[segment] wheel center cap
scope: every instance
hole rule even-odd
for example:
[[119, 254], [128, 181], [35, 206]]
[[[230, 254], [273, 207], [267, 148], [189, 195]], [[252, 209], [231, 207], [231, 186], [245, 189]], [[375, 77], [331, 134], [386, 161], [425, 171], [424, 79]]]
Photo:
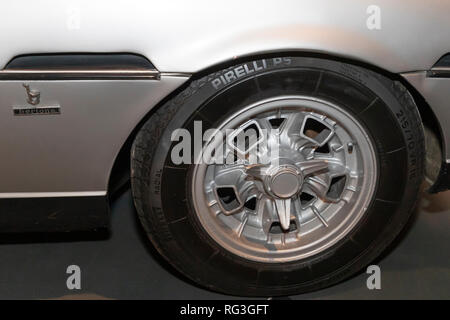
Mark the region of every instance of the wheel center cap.
[[271, 176], [269, 181], [271, 193], [277, 197], [282, 198], [290, 198], [299, 191], [302, 185], [303, 179], [300, 173], [296, 170], [288, 167], [280, 168]]

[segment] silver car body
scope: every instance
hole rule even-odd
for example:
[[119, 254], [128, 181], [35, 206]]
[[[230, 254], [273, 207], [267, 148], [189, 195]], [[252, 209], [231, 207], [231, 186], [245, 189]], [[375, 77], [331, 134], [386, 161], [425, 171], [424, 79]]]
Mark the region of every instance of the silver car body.
[[[119, 152], [127, 139], [140, 122], [156, 105], [198, 72], [239, 58], [259, 56], [270, 53], [317, 53], [367, 64], [393, 74], [400, 74], [423, 95], [440, 121], [445, 142], [445, 159], [450, 162], [450, 126], [445, 125], [450, 119], [450, 110], [447, 105], [450, 97], [450, 79], [427, 77], [427, 73], [442, 56], [450, 52], [450, 3], [446, 1], [396, 0], [344, 0], [340, 1], [324, 0], [234, 1], [178, 0], [162, 1], [129, 0], [125, 1], [89, 0], [44, 0], [38, 1], [16, 0], [3, 2], [0, 23], [0, 69], [17, 56], [31, 54], [60, 53], [132, 53], [141, 55], [150, 60], [159, 73], [159, 78], [148, 80], [12, 80], [0, 79], [0, 199], [106, 195], [112, 167]], [[41, 103], [59, 105], [62, 112], [58, 115], [19, 117], [13, 115], [12, 107], [26, 103], [25, 82], [41, 92]], [[371, 28], [368, 21], [374, 13], [379, 14], [379, 28]]]

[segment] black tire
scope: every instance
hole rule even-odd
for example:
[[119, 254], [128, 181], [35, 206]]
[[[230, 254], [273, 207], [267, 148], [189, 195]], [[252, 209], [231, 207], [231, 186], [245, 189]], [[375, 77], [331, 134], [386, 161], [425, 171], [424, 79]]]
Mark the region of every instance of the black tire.
[[[162, 255], [178, 270], [199, 284], [215, 291], [244, 296], [268, 296], [287, 295], [315, 290], [332, 285], [354, 274], [372, 262], [394, 239], [407, 222], [417, 198], [424, 171], [424, 140], [422, 124], [417, 108], [411, 96], [402, 84], [370, 70], [340, 62], [315, 58], [294, 57], [264, 59], [234, 66], [194, 81], [183, 91], [159, 108], [140, 130], [133, 145], [131, 158], [132, 162], [131, 176], [133, 196], [140, 219], [152, 242]], [[210, 127], [233, 110], [270, 96], [296, 94], [314, 96], [334, 102], [353, 114], [366, 129], [373, 141], [377, 158], [379, 174], [375, 193], [370, 206], [361, 220], [348, 235], [332, 247], [314, 256], [298, 261], [276, 264], [266, 264], [244, 259], [223, 249], [204, 231], [191, 206], [190, 193], [190, 166], [171, 164], [170, 154], [173, 145], [170, 141], [171, 132], [178, 127], [192, 130], [193, 120], [202, 120]], [[374, 104], [374, 97], [379, 97]]]

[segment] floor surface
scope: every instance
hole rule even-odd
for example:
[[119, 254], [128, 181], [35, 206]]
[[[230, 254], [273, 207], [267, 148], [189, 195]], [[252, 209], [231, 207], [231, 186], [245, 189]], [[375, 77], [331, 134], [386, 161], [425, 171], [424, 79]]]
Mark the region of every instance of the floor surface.
[[[73, 239], [69, 242], [58, 241], [52, 238], [41, 237], [36, 240], [40, 243], [29, 243], [29, 239], [14, 237], [1, 238], [0, 253], [0, 299], [37, 299], [60, 298], [66, 299], [89, 298], [134, 299], [211, 299], [236, 298], [213, 293], [195, 286], [181, 278], [166, 265], [148, 243], [137, 220], [132, 204], [130, 192], [126, 191], [112, 205], [112, 231], [110, 235], [93, 235], [87, 240]], [[293, 299], [450, 299], [450, 192], [431, 196], [427, 195], [422, 198], [417, 212], [408, 229], [391, 249], [377, 262], [381, 269], [381, 290], [368, 290], [366, 286], [367, 274], [363, 272], [349, 280], [330, 288], [312, 293], [288, 297]], [[73, 263], [81, 268], [81, 290], [68, 290], [66, 286], [66, 268]]]

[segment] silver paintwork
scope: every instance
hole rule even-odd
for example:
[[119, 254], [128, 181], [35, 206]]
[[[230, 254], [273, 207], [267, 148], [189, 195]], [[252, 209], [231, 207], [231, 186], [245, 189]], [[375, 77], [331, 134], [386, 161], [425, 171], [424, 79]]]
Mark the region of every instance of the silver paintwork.
[[[381, 30], [367, 29], [367, 8], [374, 3], [370, 0], [315, 0], [244, 1], [232, 0], [223, 2], [174, 0], [170, 1], [122, 0], [112, 2], [107, 0], [43, 0], [39, 1], [15, 0], [2, 2], [3, 17], [0, 21], [0, 69], [17, 55], [35, 53], [80, 52], [130, 52], [145, 55], [161, 73], [161, 81], [57, 81], [49, 83], [29, 81], [41, 91], [44, 103], [58, 103], [61, 107], [61, 115], [57, 117], [12, 117], [11, 107], [24, 103], [24, 93], [20, 90], [21, 82], [0, 80], [0, 148], [2, 155], [0, 166], [0, 192], [13, 192], [106, 190], [111, 166], [122, 144], [142, 117], [163, 98], [187, 80], [190, 74], [235, 58], [273, 52], [317, 52], [366, 62], [394, 73], [429, 70], [440, 57], [450, 51], [450, 20], [448, 16], [450, 3], [438, 0], [378, 0], [375, 4], [381, 8]], [[446, 103], [450, 81], [445, 79], [426, 80], [419, 75], [404, 77], [422, 92], [442, 123], [447, 147], [446, 155], [450, 160], [449, 129], [444, 126], [450, 117]]]
[[402, 76], [413, 86], [414, 86], [432, 108], [438, 120], [441, 124], [442, 133], [445, 140], [443, 153], [446, 158], [448, 163], [450, 163], [450, 125], [448, 124], [450, 120], [450, 79], [444, 78], [428, 77], [428, 72], [414, 72], [402, 74]]
[[14, 117], [12, 110], [13, 106], [26, 104], [27, 95], [20, 81], [1, 81], [0, 90], [0, 147], [1, 153], [0, 178], [0, 193], [63, 192], [106, 191], [110, 174], [115, 158], [130, 132], [149, 111], [154, 105], [189, 78], [164, 76], [159, 80], [143, 80], [125, 81], [121, 80], [101, 81], [29, 81], [30, 86], [41, 92], [41, 104], [50, 105], [60, 105], [62, 114], [56, 116]]
[[[375, 2], [371, 0], [277, 0], [218, 1], [200, 0], [192, 1], [178, 0], [165, 1], [129, 0], [110, 1], [106, 0], [43, 0], [39, 1], [15, 0], [2, 2], [3, 17], [0, 22], [0, 67], [19, 54], [50, 52], [132, 52], [144, 55], [162, 72], [196, 72], [210, 66], [239, 57], [265, 52], [293, 50], [320, 52], [362, 60], [393, 72], [402, 72], [428, 69], [444, 54], [450, 51], [450, 21], [448, 17], [449, 3], [441, 0], [379, 0]], [[367, 8], [372, 5], [380, 6], [381, 13], [381, 30], [370, 30], [367, 26]]]
[[[363, 216], [374, 191], [377, 173], [376, 158], [372, 143], [365, 131], [351, 115], [338, 106], [326, 101], [304, 96], [288, 96], [273, 98], [255, 103], [232, 115], [216, 129], [223, 131], [236, 128], [235, 134], [221, 141], [213, 140], [203, 148], [210, 150], [220, 144], [224, 144], [219, 150], [230, 150], [224, 153], [224, 159], [217, 159], [218, 155], [214, 152], [215, 162], [208, 160], [195, 166], [192, 175], [192, 195], [195, 211], [202, 225], [211, 237], [227, 250], [247, 259], [264, 262], [278, 262], [295, 261], [315, 254], [328, 248], [344, 237]], [[250, 127], [257, 127], [259, 132], [258, 146], [248, 143], [248, 149], [235, 148], [234, 138]], [[319, 141], [306, 134], [304, 128], [308, 119], [313, 119], [331, 131]], [[233, 208], [225, 208], [216, 190], [232, 187], [237, 200]], [[345, 177], [346, 181], [339, 196], [330, 198], [328, 191], [334, 177]], [[270, 157], [270, 163], [250, 163], [251, 152], [256, 153], [259, 159]], [[277, 130], [273, 130], [270, 119], [286, 119]], [[279, 223], [284, 232], [270, 233], [272, 223]], [[304, 192], [313, 198], [306, 203], [301, 203], [300, 196]], [[255, 210], [243, 205], [252, 198], [256, 199]], [[331, 153], [316, 152], [317, 148], [327, 144]], [[290, 230], [291, 221], [295, 221], [297, 229]], [[238, 161], [229, 162], [235, 155]], [[353, 144], [353, 149], [347, 148], [348, 144]], [[212, 154], [206, 151], [203, 156]]]

